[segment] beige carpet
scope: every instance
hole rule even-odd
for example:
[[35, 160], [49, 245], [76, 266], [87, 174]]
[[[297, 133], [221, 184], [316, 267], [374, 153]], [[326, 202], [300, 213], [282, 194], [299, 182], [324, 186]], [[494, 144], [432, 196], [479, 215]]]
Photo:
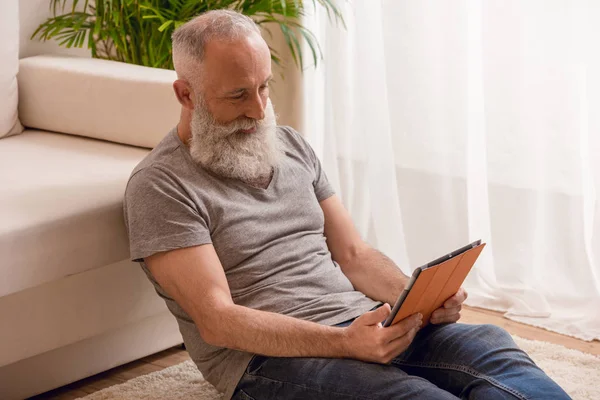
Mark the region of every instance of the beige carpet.
[[[82, 398], [86, 400], [162, 400], [166, 399], [181, 400], [185, 399], [204, 400], [220, 399], [221, 397], [211, 384], [207, 383], [191, 361], [187, 361], [180, 364], [146, 375], [131, 380], [122, 384], [110, 387]], [[527, 352], [540, 367], [559, 384], [576, 400], [600, 400], [600, 358], [595, 356], [566, 348], [562, 346], [544, 342], [527, 340], [517, 337], [513, 337], [518, 345]]]

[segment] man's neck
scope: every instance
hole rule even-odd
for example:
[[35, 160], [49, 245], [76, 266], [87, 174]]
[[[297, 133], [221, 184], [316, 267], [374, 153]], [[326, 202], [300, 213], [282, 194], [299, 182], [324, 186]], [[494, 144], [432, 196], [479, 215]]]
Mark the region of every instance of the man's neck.
[[187, 147], [188, 142], [191, 137], [191, 130], [190, 126], [191, 122], [191, 112], [183, 107], [181, 113], [180, 120], [177, 126], [177, 132], [180, 139]]

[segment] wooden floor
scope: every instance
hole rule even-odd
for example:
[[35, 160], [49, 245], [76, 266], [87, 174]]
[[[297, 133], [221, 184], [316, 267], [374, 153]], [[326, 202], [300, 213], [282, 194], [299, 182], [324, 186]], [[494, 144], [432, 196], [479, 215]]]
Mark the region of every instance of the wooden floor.
[[[181, 347], [175, 347], [164, 351], [82, 380], [52, 391], [30, 398], [30, 400], [50, 399], [57, 400], [75, 399], [116, 384], [122, 383], [135, 377], [157, 371], [170, 366], [178, 364], [189, 359], [187, 352]], [[512, 334], [528, 339], [544, 341], [562, 345], [566, 347], [600, 356], [600, 341], [586, 342], [526, 325], [503, 318], [500, 313], [473, 308], [466, 308], [463, 312], [461, 322], [471, 324], [481, 324], [485, 323], [494, 324], [502, 327]]]

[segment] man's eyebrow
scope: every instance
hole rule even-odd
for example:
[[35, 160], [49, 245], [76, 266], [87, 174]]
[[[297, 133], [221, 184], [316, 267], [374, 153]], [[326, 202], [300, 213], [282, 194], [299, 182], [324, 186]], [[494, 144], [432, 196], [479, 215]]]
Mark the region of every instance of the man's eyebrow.
[[[226, 96], [232, 95], [239, 94], [245, 91], [247, 89], [245, 88], [236, 88], [238, 89], [234, 89], [225, 93]], [[273, 79], [273, 75], [271, 74], [263, 83], [263, 85], [269, 84], [272, 79]]]
[[272, 81], [273, 77], [272, 73], [271, 75], [269, 75], [265, 81], [264, 80], [263, 84], [267, 84], [271, 82], [269, 81]]

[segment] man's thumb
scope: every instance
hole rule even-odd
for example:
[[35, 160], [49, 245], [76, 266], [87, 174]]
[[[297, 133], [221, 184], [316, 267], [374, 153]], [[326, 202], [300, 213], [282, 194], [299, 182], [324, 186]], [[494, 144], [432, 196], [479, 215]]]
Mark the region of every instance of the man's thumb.
[[391, 311], [390, 305], [386, 303], [377, 309], [373, 311], [364, 314], [361, 318], [361, 322], [365, 325], [375, 325], [383, 322], [387, 318]]

